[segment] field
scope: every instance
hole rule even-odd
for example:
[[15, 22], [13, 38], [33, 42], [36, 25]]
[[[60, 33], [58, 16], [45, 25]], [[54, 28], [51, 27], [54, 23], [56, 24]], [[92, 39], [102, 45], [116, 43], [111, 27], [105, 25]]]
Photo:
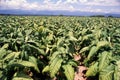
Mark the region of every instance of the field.
[[120, 80], [120, 18], [114, 18], [94, 17], [82, 17], [48, 16], [0, 16], [0, 80]]

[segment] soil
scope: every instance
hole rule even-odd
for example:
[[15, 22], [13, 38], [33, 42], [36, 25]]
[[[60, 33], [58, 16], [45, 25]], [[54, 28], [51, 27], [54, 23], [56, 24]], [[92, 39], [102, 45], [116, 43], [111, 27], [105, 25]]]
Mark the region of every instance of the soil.
[[[80, 62], [80, 66], [77, 66], [77, 71], [76, 69], [74, 80], [88, 80], [86, 76], [85, 77], [85, 73], [87, 69], [88, 68], [82, 65], [81, 64]], [[74, 59], [77, 61], [79, 61], [81, 58], [81, 56], [79, 55], [74, 55]]]

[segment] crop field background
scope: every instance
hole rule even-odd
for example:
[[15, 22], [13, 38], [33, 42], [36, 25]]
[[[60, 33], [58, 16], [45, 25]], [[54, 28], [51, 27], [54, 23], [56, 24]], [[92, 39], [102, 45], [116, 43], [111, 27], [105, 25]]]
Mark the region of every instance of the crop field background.
[[114, 18], [94, 17], [82, 17], [48, 16], [0, 16], [0, 80], [120, 80], [120, 18]]

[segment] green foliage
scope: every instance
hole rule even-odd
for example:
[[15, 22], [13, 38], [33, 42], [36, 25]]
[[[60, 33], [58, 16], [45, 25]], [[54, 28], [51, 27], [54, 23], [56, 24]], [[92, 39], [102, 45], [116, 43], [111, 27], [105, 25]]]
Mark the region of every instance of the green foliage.
[[72, 66], [68, 64], [69, 65], [63, 65], [64, 72], [65, 76], [66, 74], [67, 80], [74, 80], [74, 70]]
[[33, 80], [33, 79], [29, 77], [29, 76], [22, 72], [17, 72], [13, 75], [15, 76], [11, 79], [14, 80]]
[[61, 66], [62, 61], [64, 60], [58, 57], [55, 57], [53, 61], [52, 59], [52, 62], [51, 62], [49, 67], [50, 75], [52, 78], [55, 77], [55, 76], [60, 68]]
[[88, 71], [86, 72], [86, 76], [95, 76], [98, 72], [98, 62], [95, 63], [89, 67]]
[[120, 78], [120, 74], [119, 76], [120, 72], [120, 60], [116, 62], [117, 66], [115, 66], [115, 72], [114, 70], [115, 74], [114, 72], [114, 78], [115, 80], [119, 80]]
[[96, 46], [93, 46], [90, 50], [89, 54], [88, 55], [87, 59], [90, 60], [91, 56], [92, 57], [97, 53], [98, 49]]
[[[99, 80], [120, 80], [120, 53], [120, 27], [119, 22], [120, 24], [120, 20], [119, 18], [115, 18], [81, 17], [70, 17], [54, 16], [56, 17], [46, 16], [0, 16], [0, 79], [5, 80], [33, 80], [37, 79], [40, 80], [47, 79], [49, 80], [55, 77], [59, 80], [59, 79], [66, 80], [74, 80], [75, 70], [76, 68], [79, 64], [80, 63], [85, 66], [88, 67], [86, 74], [87, 77], [92, 76], [96, 77]], [[81, 59], [77, 61], [75, 61], [74, 56], [75, 55], [80, 55]]]
[[99, 80], [111, 80], [115, 78], [113, 78], [114, 70], [114, 65], [110, 65], [104, 68], [104, 69], [100, 71]]
[[105, 68], [109, 65], [111, 60], [110, 61], [110, 57], [112, 57], [112, 53], [110, 52], [105, 52], [107, 51], [103, 52], [102, 52], [99, 59], [99, 71], [100, 71]]

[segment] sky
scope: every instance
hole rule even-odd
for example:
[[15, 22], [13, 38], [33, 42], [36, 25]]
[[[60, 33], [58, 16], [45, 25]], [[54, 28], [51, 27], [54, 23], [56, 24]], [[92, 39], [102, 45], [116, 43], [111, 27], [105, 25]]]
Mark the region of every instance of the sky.
[[93, 12], [108, 13], [116, 13], [120, 14], [120, 0], [0, 0], [0, 10], [20, 10], [33, 11], [31, 10], [38, 11], [48, 10], [51, 11], [62, 10], [74, 12], [74, 11], [87, 12]]

